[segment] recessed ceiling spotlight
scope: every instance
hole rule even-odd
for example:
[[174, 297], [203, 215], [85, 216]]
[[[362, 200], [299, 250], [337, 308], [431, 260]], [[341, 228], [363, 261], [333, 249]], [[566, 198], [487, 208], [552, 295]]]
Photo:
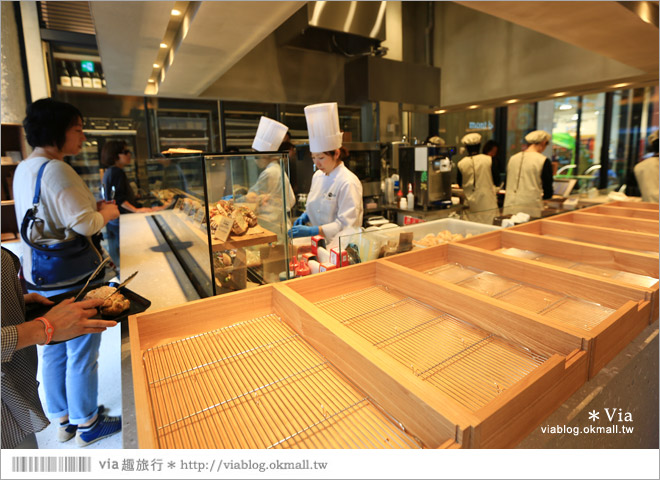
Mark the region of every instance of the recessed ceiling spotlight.
[[154, 63], [153, 66], [155, 68], [160, 68], [160, 65], [156, 63]]
[[150, 78], [149, 80], [148, 78], [148, 82], [151, 83], [155, 83], [155, 79]]
[[612, 84], [612, 88], [622, 88], [630, 85], [630, 83], [621, 83], [613, 85]]
[[559, 97], [563, 96], [567, 94], [567, 92], [558, 92], [552, 95], [554, 97]]
[[438, 114], [442, 114], [447, 112], [447, 110], [446, 109], [442, 109], [440, 110], [436, 110], [435, 113]]
[[509, 104], [517, 103], [520, 100], [516, 99], [509, 99], [511, 100], [507, 100], [506, 103]]
[[160, 43], [160, 48], [166, 48], [169, 46], [165, 43]]
[[173, 16], [177, 16], [181, 15], [181, 12], [180, 11], [176, 9], [172, 9], [171, 11], [171, 15]]
[[472, 105], [467, 108], [469, 109], [475, 109], [479, 107], [479, 105]]

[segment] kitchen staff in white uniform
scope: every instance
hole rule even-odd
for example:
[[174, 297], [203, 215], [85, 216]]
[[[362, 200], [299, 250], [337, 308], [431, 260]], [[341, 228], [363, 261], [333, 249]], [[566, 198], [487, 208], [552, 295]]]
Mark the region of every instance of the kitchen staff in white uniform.
[[659, 202], [659, 140], [658, 129], [648, 137], [647, 141], [651, 146], [651, 150], [655, 155], [640, 162], [634, 167], [634, 174], [641, 192], [642, 201], [647, 202]]
[[339, 235], [345, 232], [353, 232], [361, 227], [363, 219], [362, 188], [360, 180], [345, 166], [343, 161], [347, 156], [347, 152], [342, 146], [342, 134], [339, 129], [338, 109], [336, 103], [325, 103], [304, 107], [310, 142], [310, 151], [317, 170], [313, 176], [306, 206], [306, 212], [294, 222], [294, 226], [289, 231], [289, 235], [294, 238], [308, 236], [323, 235], [329, 248], [337, 244]]
[[457, 183], [463, 188], [469, 207], [470, 220], [491, 224], [496, 213], [497, 206], [496, 188], [493, 181], [494, 176], [499, 176], [492, 170], [495, 165], [491, 156], [479, 153], [481, 141], [481, 135], [477, 133], [468, 133], [460, 140], [469, 154], [458, 162]]
[[[256, 160], [257, 166], [262, 170], [255, 183], [249, 190], [246, 196], [248, 202], [257, 203], [256, 214], [260, 225], [278, 235], [278, 241], [283, 242], [286, 231], [290, 226], [288, 214], [295, 202], [295, 196], [286, 173], [284, 173], [284, 180], [286, 192], [286, 197], [282, 192], [282, 171], [279, 160], [280, 154], [271, 156], [261, 155]], [[257, 152], [277, 152], [288, 129], [285, 125], [269, 118], [262, 116], [252, 146]], [[285, 208], [284, 202], [286, 202], [286, 213]]]
[[543, 208], [543, 199], [550, 199], [553, 195], [553, 177], [551, 161], [542, 154], [552, 137], [546, 131], [536, 130], [526, 135], [525, 140], [528, 145], [526, 150], [512, 156], [509, 160], [507, 167], [506, 192], [504, 204], [504, 215], [522, 212], [526, 213], [533, 217], [540, 218]]

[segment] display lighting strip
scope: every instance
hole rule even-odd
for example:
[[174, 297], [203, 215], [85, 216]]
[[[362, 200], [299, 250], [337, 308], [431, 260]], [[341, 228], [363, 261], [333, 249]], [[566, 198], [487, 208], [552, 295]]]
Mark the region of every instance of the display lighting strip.
[[155, 61], [153, 62], [151, 75], [149, 76], [145, 90], [145, 95], [157, 95], [159, 87], [165, 79], [167, 70], [173, 63], [175, 53], [181, 43], [186, 37], [193, 19], [202, 2], [176, 1], [170, 13], [170, 19], [167, 26], [165, 34], [159, 45], [159, 49]]

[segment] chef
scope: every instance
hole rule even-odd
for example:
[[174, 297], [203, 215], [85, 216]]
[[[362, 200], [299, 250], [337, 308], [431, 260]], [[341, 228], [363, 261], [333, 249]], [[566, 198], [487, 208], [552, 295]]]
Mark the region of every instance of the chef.
[[[259, 155], [256, 159], [257, 166], [262, 170], [255, 183], [249, 190], [246, 196], [248, 202], [257, 204], [256, 211], [258, 222], [264, 228], [278, 234], [278, 241], [283, 242], [285, 238], [286, 230], [291, 226], [288, 214], [295, 202], [295, 196], [286, 173], [284, 173], [284, 187], [287, 195], [283, 195], [282, 169], [280, 165], [281, 154], [275, 155]], [[278, 151], [288, 129], [285, 125], [262, 115], [252, 146], [257, 152], [274, 152]]]
[[481, 141], [481, 135], [477, 133], [468, 133], [461, 140], [468, 154], [458, 162], [457, 183], [463, 188], [469, 207], [470, 219], [482, 223], [492, 224], [498, 207], [495, 186], [492, 178], [499, 178], [496, 165], [491, 156], [479, 153]]
[[647, 202], [659, 202], [659, 140], [658, 129], [651, 134], [647, 139], [651, 151], [655, 153], [653, 156], [638, 163], [634, 168], [634, 174], [638, 184], [642, 197], [642, 201]]
[[535, 130], [525, 136], [525, 140], [528, 145], [527, 149], [512, 156], [509, 160], [507, 167], [506, 192], [504, 204], [504, 214], [515, 214], [519, 212], [524, 212], [535, 218], [540, 218], [543, 210], [543, 199], [550, 199], [553, 195], [553, 175], [551, 161], [541, 153], [545, 150], [551, 138], [550, 134], [542, 130]]
[[363, 220], [362, 187], [360, 180], [343, 164], [349, 153], [342, 145], [342, 134], [339, 129], [338, 107], [336, 103], [325, 103], [306, 106], [304, 110], [308, 129], [311, 156], [317, 171], [313, 174], [310, 191], [307, 198], [306, 212], [294, 222], [294, 226], [288, 232], [292, 238], [323, 234], [329, 247], [336, 245], [340, 234], [353, 232], [360, 228]]

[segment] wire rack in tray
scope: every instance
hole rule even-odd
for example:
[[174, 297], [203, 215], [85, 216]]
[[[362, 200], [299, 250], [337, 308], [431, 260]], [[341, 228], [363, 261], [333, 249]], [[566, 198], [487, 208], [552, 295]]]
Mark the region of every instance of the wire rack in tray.
[[367, 340], [375, 347], [385, 352], [408, 368], [412, 374], [428, 382], [464, 406], [473, 411], [477, 410], [530, 373], [548, 358], [513, 344], [444, 312], [429, 306], [386, 286], [378, 285], [315, 303], [318, 307]]
[[166, 448], [419, 448], [420, 444], [345, 378], [276, 315], [268, 315], [149, 349], [144, 352], [143, 359], [159, 447]]

